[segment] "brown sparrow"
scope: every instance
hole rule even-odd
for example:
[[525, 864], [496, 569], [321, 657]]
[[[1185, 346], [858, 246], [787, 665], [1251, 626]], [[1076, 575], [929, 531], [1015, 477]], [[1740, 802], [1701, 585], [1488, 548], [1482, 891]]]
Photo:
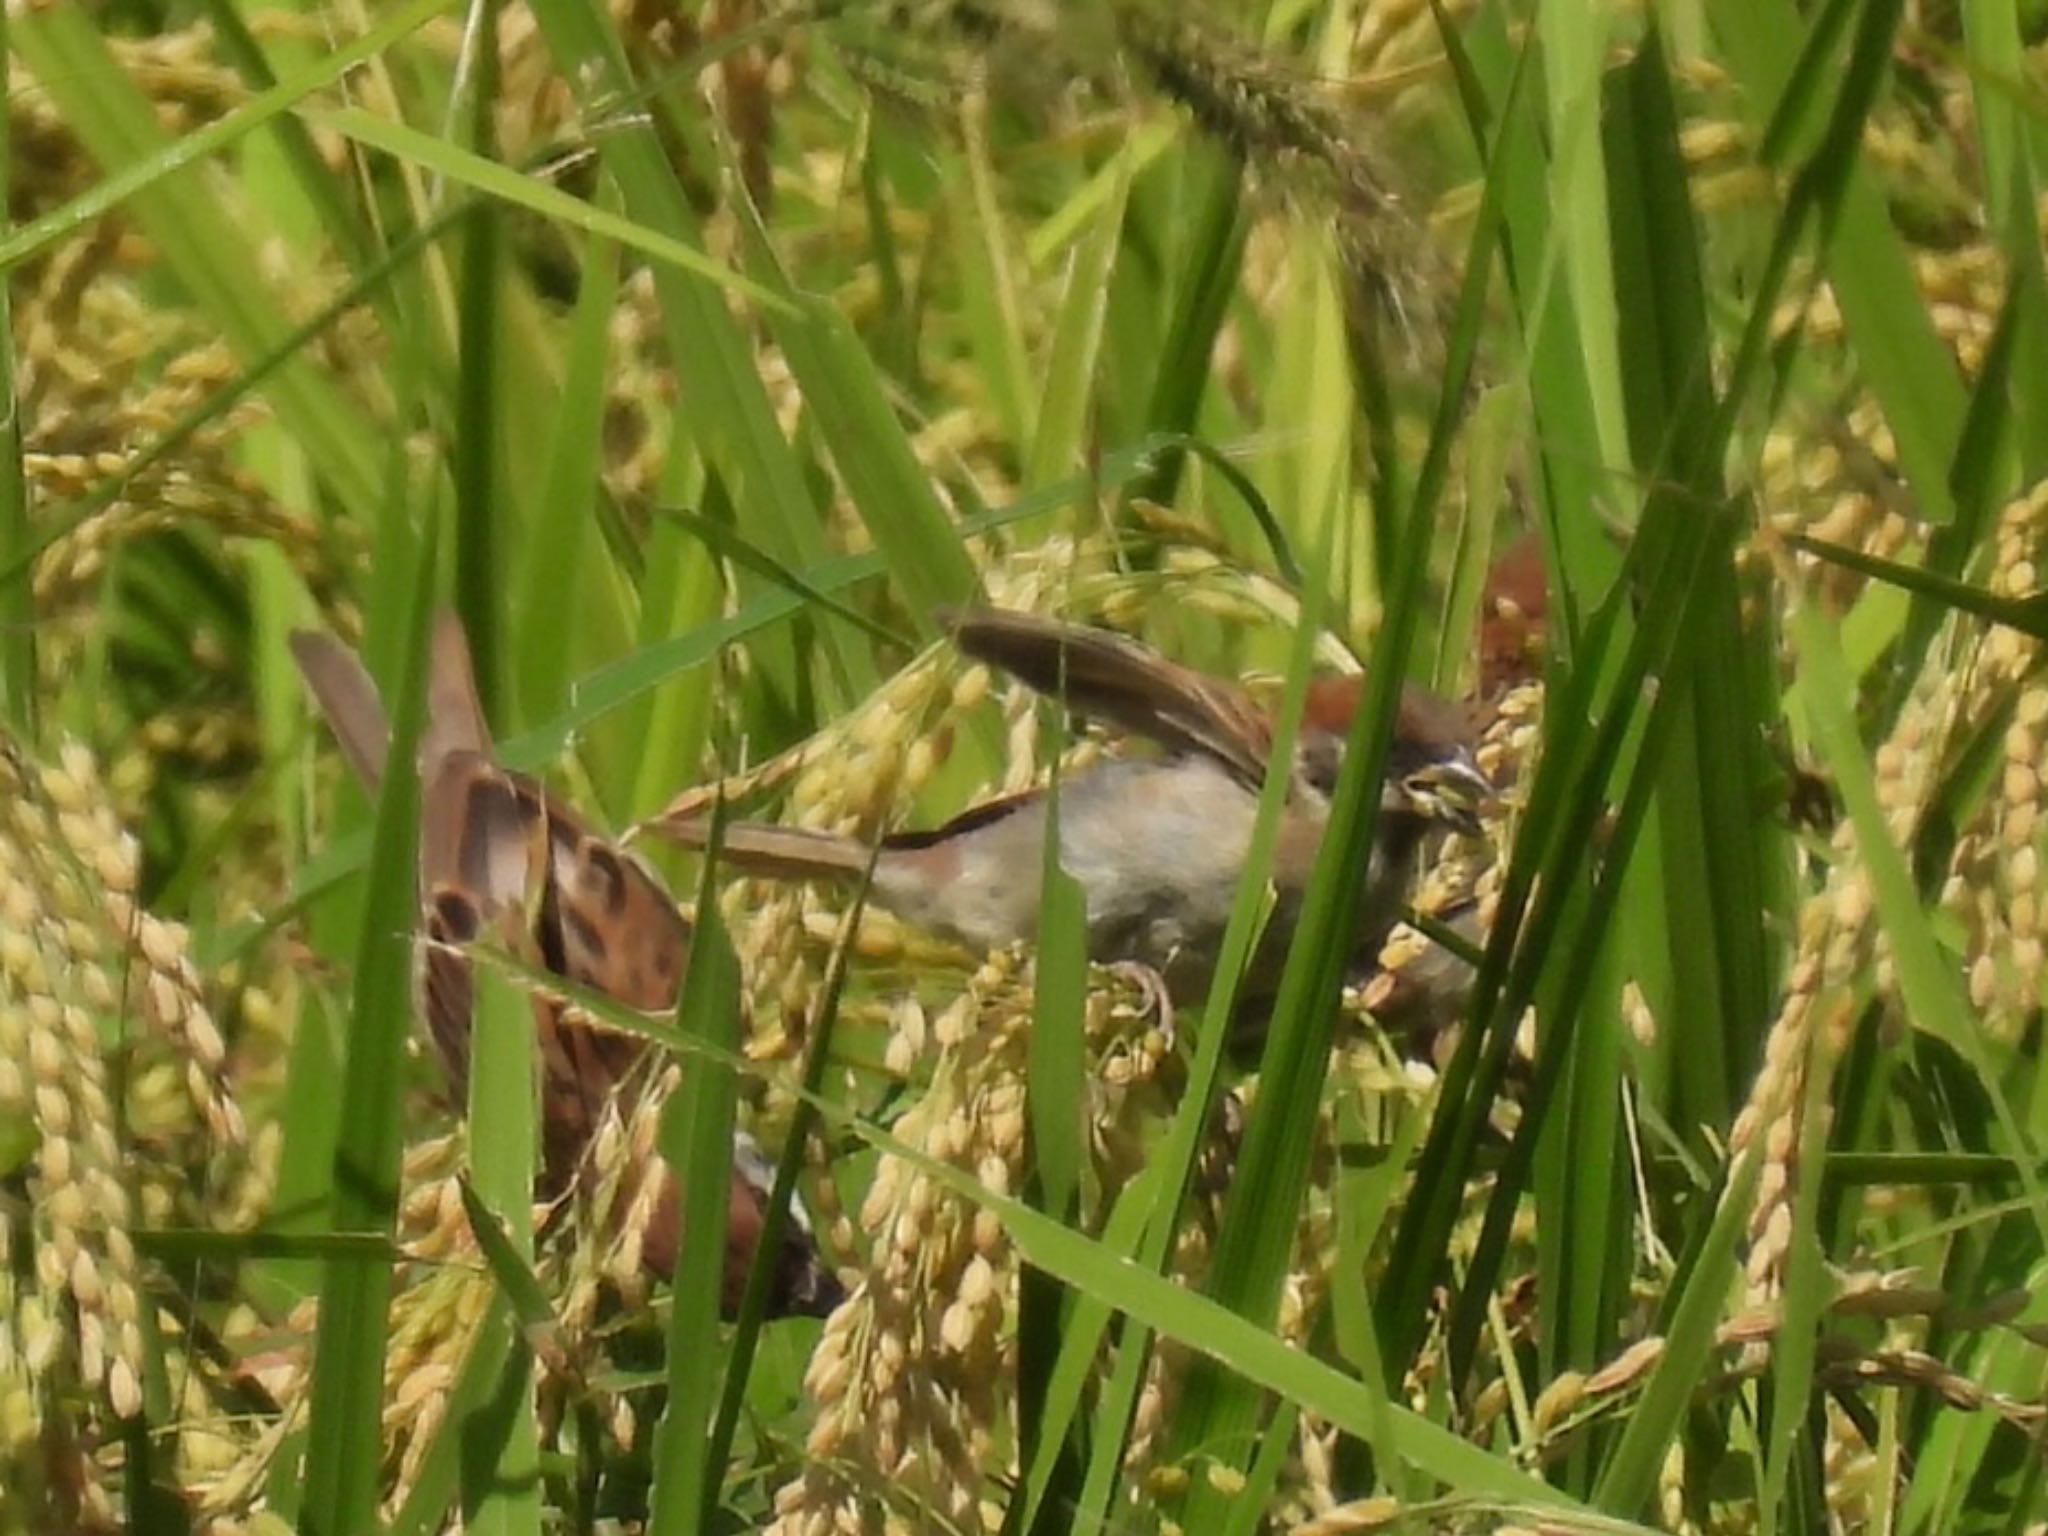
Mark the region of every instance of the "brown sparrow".
[[[1098, 962], [1136, 962], [1160, 974], [1175, 998], [1196, 998], [1205, 988], [1245, 863], [1273, 736], [1272, 717], [1242, 686], [1192, 671], [1121, 635], [1018, 612], [974, 609], [940, 616], [962, 650], [1069, 704], [1076, 712], [1149, 739], [1165, 750], [1154, 757], [1114, 758], [1062, 781], [1059, 804], [1061, 863], [1085, 891], [1090, 954]], [[976, 949], [992, 949], [1035, 937], [1047, 800], [1035, 789], [975, 807], [933, 831], [898, 833], [883, 839], [875, 864], [873, 898], [901, 918]], [[1366, 885], [1355, 952], [1369, 961], [1396, 918], [1421, 839], [1435, 825], [1477, 830], [1476, 810], [1494, 791], [1471, 758], [1462, 711], [1415, 688], [1401, 702]], [[1246, 993], [1270, 990], [1321, 840], [1350, 722], [1363, 686], [1358, 678], [1318, 678], [1310, 684], [1271, 874], [1280, 900]], [[722, 855], [736, 870], [782, 878], [859, 878], [871, 850], [856, 838], [743, 822], [725, 827]], [[703, 847], [709, 828], [690, 794], [648, 828], [690, 846]]]
[[1534, 532], [1519, 535], [1493, 560], [1482, 591], [1479, 620], [1479, 691], [1483, 698], [1494, 699], [1511, 687], [1539, 676], [1547, 637], [1548, 597], [1541, 543]]
[[[460, 622], [444, 611], [434, 625], [426, 716], [419, 745], [421, 816], [419, 843], [426, 1023], [453, 1100], [466, 1100], [473, 998], [470, 963], [459, 947], [494, 930], [551, 972], [641, 1011], [663, 1013], [675, 1007], [691, 934], [664, 887], [640, 862], [601, 837], [537, 781], [496, 764]], [[542, 1149], [539, 1194], [551, 1200], [569, 1190], [611, 1095], [648, 1057], [645, 1041], [574, 1019], [552, 998], [533, 998], [541, 1081]], [[331, 635], [301, 631], [290, 638], [297, 663], [357, 777], [374, 792], [388, 752], [389, 728], [375, 686], [354, 654]], [[762, 1229], [772, 1170], [743, 1132], [736, 1142], [728, 1221], [725, 1307], [735, 1309]], [[838, 1300], [838, 1285], [820, 1265], [798, 1211], [792, 1211], [771, 1308], [822, 1313]], [[662, 1188], [644, 1240], [643, 1257], [662, 1278], [672, 1275], [678, 1234], [678, 1193], [674, 1176], [661, 1167]]]

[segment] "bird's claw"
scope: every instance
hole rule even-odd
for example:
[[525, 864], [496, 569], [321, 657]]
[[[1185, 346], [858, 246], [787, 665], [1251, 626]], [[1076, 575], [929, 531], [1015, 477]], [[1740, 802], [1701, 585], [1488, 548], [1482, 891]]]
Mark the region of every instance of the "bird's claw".
[[1158, 969], [1142, 961], [1126, 959], [1110, 962], [1104, 967], [1109, 973], [1130, 983], [1139, 993], [1144, 1014], [1156, 1018], [1168, 1054], [1174, 1050], [1177, 1036], [1177, 1018], [1174, 1004], [1164, 978]]

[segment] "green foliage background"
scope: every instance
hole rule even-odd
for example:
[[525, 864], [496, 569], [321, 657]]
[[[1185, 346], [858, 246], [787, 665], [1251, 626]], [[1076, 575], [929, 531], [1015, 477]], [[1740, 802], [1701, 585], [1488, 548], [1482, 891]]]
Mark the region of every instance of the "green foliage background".
[[[0, 1528], [527, 1530], [901, 1529], [2041, 1531], [2047, 1511], [2039, 829], [2048, 338], [2038, 163], [2048, 143], [2041, 13], [2017, 0], [1233, 5], [388, 3], [133, 2], [9, 7], [8, 450], [0, 459], [0, 676], [9, 727], [5, 1019]], [[716, 1324], [716, 1248], [688, 1243], [675, 1285], [562, 1321], [581, 1249], [528, 1227], [530, 972], [486, 966], [467, 1143], [430, 1137], [431, 1086], [409, 1052], [415, 784], [395, 771], [373, 805], [343, 788], [284, 644], [309, 623], [360, 638], [410, 752], [431, 606], [461, 614], [504, 753], [621, 830], [686, 788], [824, 741], [789, 795], [860, 821], [929, 823], [988, 791], [1035, 738], [936, 651], [935, 607], [984, 595], [1116, 621], [1193, 664], [1284, 677], [1361, 656], [1376, 687], [1347, 772], [1372, 783], [1398, 681], [1472, 690], [1485, 571], [1525, 529], [1541, 546], [1550, 636], [1489, 878], [1483, 962], [1426, 1069], [1337, 1002], [1334, 883], [1314, 891], [1271, 1031], [1246, 1061], [1198, 1021], [1123, 1114], [1136, 1162], [992, 1183], [929, 1139], [942, 1103], [1071, 1138], [1075, 1089], [1112, 1069], [1082, 966], [965, 974], [899, 936], [890, 961], [699, 899], [697, 956], [675, 1021], [609, 1015], [691, 1064], [661, 1143], [684, 1165], [718, 1152], [736, 1112], [776, 1142], [857, 1291], [844, 1323]], [[854, 1219], [890, 1167], [932, 1256], [972, 1231], [997, 1276], [978, 1300], [983, 1397], [942, 1384], [948, 1297], [909, 1321], [877, 1308], [902, 1224]], [[82, 1103], [64, 1074], [107, 1083], [107, 1201], [82, 1220], [62, 1196]], [[182, 963], [221, 1029], [223, 1056], [133, 1000]], [[133, 890], [81, 876], [118, 821], [135, 836]], [[768, 1004], [769, 932], [808, 1016], [794, 1031]], [[80, 1251], [141, 1297], [125, 1317], [78, 1275]], [[908, 1403], [916, 1455], [882, 1465], [876, 1435]], [[1339, 875], [1368, 829], [1338, 820], [1327, 863]], [[1213, 1131], [1226, 1086], [1246, 1102], [1241, 1142]]]

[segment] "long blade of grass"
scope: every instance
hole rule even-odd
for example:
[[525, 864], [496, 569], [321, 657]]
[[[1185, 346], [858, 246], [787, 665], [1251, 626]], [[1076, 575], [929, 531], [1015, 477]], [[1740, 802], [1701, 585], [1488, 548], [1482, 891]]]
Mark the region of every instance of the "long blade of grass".
[[[28, 491], [21, 455], [21, 424], [15, 396], [15, 356], [10, 283], [0, 280], [0, 566], [14, 573], [0, 578], [0, 702], [10, 726], [24, 738], [34, 739], [37, 705], [33, 585], [29, 574], [35, 535], [29, 517]], [[11, 122], [0, 119], [0, 185], [12, 185], [13, 157]], [[0, 14], [0, 58], [8, 57], [9, 18]]]
[[1110, 289], [1123, 232], [1124, 214], [1140, 147], [1134, 138], [1111, 160], [1108, 195], [1094, 215], [1094, 223], [1070, 256], [1066, 288], [1043, 369], [1043, 382], [1023, 484], [1034, 487], [1070, 474], [1081, 466]]
[[[2022, 289], [2016, 285], [2008, 291], [1975, 380], [1951, 474], [1957, 517], [1928, 540], [1924, 570], [1939, 577], [1960, 578], [1994, 525], [1993, 515], [2000, 485], [2010, 477], [2000, 472], [2011, 430], [2010, 390], [2017, 342]], [[1941, 604], [1929, 594], [1917, 593], [1910, 607], [1897, 646], [1894, 708], [1903, 706], [1912, 679], [1917, 677], [1939, 625]]]
[[306, 107], [299, 113], [309, 124], [411, 162], [484, 195], [546, 218], [609, 238], [669, 266], [736, 293], [772, 312], [783, 305], [780, 296], [725, 266], [688, 241], [566, 193], [551, 182], [488, 159], [405, 124], [352, 107], [327, 109]]
[[[425, 552], [414, 569], [404, 628], [405, 662], [391, 697], [391, 743], [379, 793], [354, 976], [353, 1002], [340, 1094], [340, 1133], [335, 1147], [332, 1207], [337, 1228], [388, 1234], [394, 1231], [403, 1125], [404, 1043], [412, 1009], [412, 937], [416, 902], [416, 848], [419, 790], [414, 751], [424, 713], [427, 638], [435, 561], [430, 523]], [[381, 1428], [384, 1350], [392, 1270], [388, 1260], [334, 1257], [325, 1268], [309, 1398], [309, 1440], [301, 1512], [302, 1528], [317, 1535], [364, 1530], [375, 1518], [382, 1455]]]
[[1534, 83], [1511, 102], [1508, 94], [1521, 57], [1500, 7], [1483, 10], [1463, 38], [1438, 6], [1438, 32], [1457, 71], [1469, 129], [1481, 154], [1500, 167], [1504, 205], [1501, 255], [1508, 284], [1519, 308], [1527, 355], [1522, 364], [1535, 419], [1536, 489], [1550, 590], [1549, 648], [1560, 663], [1571, 664], [1577, 657], [1585, 615], [1609, 589], [1620, 559], [1594, 519], [1573, 511], [1584, 508], [1625, 509], [1635, 499], [1632, 487], [1605, 459], [1572, 289], [1556, 278], [1553, 210], [1547, 195], [1541, 99]]
[[[1267, 915], [1266, 886], [1272, 866], [1280, 820], [1289, 792], [1289, 774], [1268, 770], [1245, 862], [1205, 1003], [1205, 1021], [1183, 1095], [1165, 1139], [1151, 1161], [1160, 1172], [1138, 1261], [1149, 1273], [1163, 1274], [1202, 1146], [1218, 1104], [1222, 1069], [1238, 989]], [[1151, 1349], [1150, 1333], [1133, 1322], [1123, 1329], [1116, 1366], [1096, 1414], [1096, 1435], [1075, 1516], [1081, 1524], [1107, 1523], [1119, 1479], [1127, 1463], [1126, 1448]], [[1286, 689], [1278, 709], [1271, 764], [1291, 762], [1313, 659], [1315, 637], [1322, 625], [1325, 588], [1319, 583], [1307, 589], [1294, 641]], [[1076, 1325], [1062, 1347], [1091, 1360], [1097, 1342]]]
[[[1079, 1488], [1070, 1488], [1073, 1478], [1060, 1475], [1070, 1429], [1078, 1416], [1113, 1315], [1109, 1305], [1093, 1297], [1081, 1296], [1066, 1317], [1057, 1355], [1048, 1372], [1040, 1407], [1039, 1435], [1006, 1518], [1010, 1530], [1037, 1531], [1041, 1515], [1050, 1520], [1055, 1512], [1068, 1523], [1087, 1504]], [[1155, 1192], [1166, 1171], [1163, 1161], [1154, 1159], [1120, 1192], [1102, 1230], [1101, 1245], [1110, 1252], [1127, 1258], [1135, 1255], [1151, 1218]], [[1122, 1385], [1125, 1375], [1141, 1375], [1146, 1352], [1137, 1346], [1135, 1325], [1125, 1331], [1130, 1343], [1120, 1351], [1115, 1371], [1100, 1397], [1105, 1408], [1111, 1408], [1136, 1389]]]
[[419, 1460], [407, 1495], [386, 1530], [386, 1536], [431, 1536], [444, 1529], [450, 1513], [458, 1507], [465, 1464], [463, 1428], [498, 1395], [515, 1354], [522, 1346], [512, 1309], [503, 1291], [496, 1291], [473, 1332], [453, 1380], [439, 1426]]
[[[535, 1025], [531, 1003], [502, 976], [483, 969], [476, 973], [468, 1093], [469, 1182], [462, 1191], [480, 1241], [500, 1278], [499, 1284], [523, 1323], [531, 1312], [534, 1287], [528, 1285], [533, 1251], [533, 1175], [536, 1162]], [[537, 1535], [541, 1522], [538, 1431], [534, 1413], [532, 1344], [523, 1336], [511, 1347], [501, 1380], [464, 1434], [461, 1486], [464, 1527], [500, 1536]]]
[[2007, 598], [1926, 568], [1911, 566], [1805, 535], [1793, 535], [1788, 541], [1796, 548], [1947, 607], [2041, 638], [2048, 638], [2048, 592], [2025, 598]]
[[[1062, 1224], [1074, 1225], [1080, 1217], [1082, 1168], [1089, 1149], [1083, 1108], [1087, 1095], [1085, 1045], [1088, 984], [1086, 898], [1081, 884], [1060, 865], [1060, 780], [1056, 771], [1047, 788], [1047, 815], [1041, 856], [1038, 948], [1033, 977], [1033, 1018], [1027, 1045], [1026, 1077], [1030, 1170], [1024, 1193], [1033, 1207]], [[1062, 1293], [1056, 1281], [1041, 1272], [1027, 1271], [1019, 1278], [1017, 1417], [1020, 1455], [1027, 1463], [1039, 1457], [1047, 1430], [1043, 1413], [1061, 1345]], [[1057, 764], [1065, 736], [1056, 721], [1047, 721], [1044, 731], [1044, 759]]]
[[944, 153], [947, 166], [942, 182], [946, 193], [948, 226], [963, 274], [963, 306], [966, 325], [989, 396], [988, 403], [1008, 440], [1021, 451], [1032, 441], [1035, 403], [1010, 255], [1013, 242], [997, 190], [986, 129], [989, 102], [978, 93], [970, 93], [958, 107], [961, 147]]
[[[685, 1066], [682, 1084], [666, 1107], [662, 1125], [662, 1152], [680, 1186], [681, 1232], [667, 1342], [668, 1402], [654, 1436], [655, 1480], [650, 1495], [649, 1531], [654, 1536], [675, 1536], [709, 1529], [719, 1490], [718, 1468], [709, 1462], [710, 1434], [718, 1402], [720, 1288], [724, 1271], [737, 1081], [705, 1051]], [[741, 991], [738, 963], [722, 922], [714, 877], [722, 809], [714, 807], [713, 839], [704, 859], [689, 963], [674, 1019], [677, 1037], [729, 1054], [737, 1048]]]
[[791, 1214], [798, 1172], [804, 1161], [806, 1146], [820, 1120], [814, 1102], [822, 1093], [851, 956], [872, 881], [872, 861], [843, 916], [827, 966], [817, 1005], [807, 1028], [797, 1104], [764, 1215], [757, 1247], [737, 1316], [717, 1413], [708, 1438], [707, 1466], [715, 1471], [725, 1468], [730, 1456]]
[[[1177, 435], [1192, 432], [1211, 373], [1210, 360], [1240, 270], [1251, 221], [1244, 204], [1241, 167], [1235, 158], [1207, 144], [1193, 144], [1187, 149], [1184, 196], [1193, 211], [1176, 226], [1182, 238], [1171, 269], [1178, 275], [1164, 341], [1160, 346], [1144, 420], [1147, 430]], [[1148, 498], [1166, 504], [1174, 500], [1184, 462], [1181, 454], [1164, 455], [1139, 491]]]
[[[451, 552], [453, 601], [468, 636], [478, 696], [488, 715], [503, 721], [507, 704], [501, 684], [503, 652], [499, 603], [508, 587], [505, 512], [499, 483], [501, 402], [499, 354], [502, 232], [501, 211], [485, 199], [470, 211], [463, 228], [457, 302], [458, 369], [451, 462], [455, 532]], [[471, 96], [464, 128], [472, 149], [442, 146], [480, 164], [489, 164], [498, 96], [497, 0], [480, 0], [465, 31], [464, 71], [458, 73], [457, 87], [468, 81]], [[460, 92], [450, 110], [461, 110]]]
[[[1474, 224], [1435, 420], [1401, 535], [1397, 563], [1382, 585], [1383, 616], [1371, 674], [1346, 741], [1343, 768], [1288, 958], [1260, 1066], [1260, 1088], [1216, 1243], [1210, 1293], [1220, 1302], [1254, 1320], [1270, 1317], [1279, 1299], [1313, 1147], [1317, 1119], [1303, 1109], [1319, 1102], [1329, 1062], [1329, 1045], [1361, 895], [1356, 871], [1365, 868], [1393, 733], [1394, 711], [1414, 643], [1431, 540], [1427, 537], [1443, 487], [1472, 369], [1501, 214], [1502, 192], [1497, 165], [1490, 174]], [[1232, 1456], [1256, 1417], [1257, 1393], [1208, 1369], [1190, 1372], [1177, 1418], [1174, 1447], [1208, 1446]], [[1198, 1530], [1220, 1512], [1212, 1483], [1192, 1484], [1185, 1520]], [[1524, 76], [1519, 70], [1508, 96], [1512, 104]]]
[[740, 210], [748, 263], [765, 285], [784, 297], [790, 314], [767, 316], [849, 492], [912, 609], [921, 636], [934, 635], [933, 609], [966, 601], [980, 588], [979, 576], [936, 495], [881, 384], [873, 360], [846, 317], [832, 303], [794, 291], [757, 212], [748, 202]]
[[684, 509], [660, 507], [656, 514], [704, 544], [711, 553], [746, 569], [812, 606], [831, 613], [885, 644], [905, 650], [916, 648], [913, 639], [888, 627], [857, 608], [809, 582], [801, 573], [791, 570], [728, 525]]
[[585, 243], [578, 271], [578, 291], [565, 346], [559, 406], [549, 444], [537, 515], [526, 543], [514, 615], [548, 615], [548, 621], [515, 625], [513, 638], [518, 716], [525, 725], [547, 720], [565, 706], [577, 650], [563, 639], [569, 633], [591, 645], [593, 654], [615, 654], [629, 640], [625, 595], [615, 567], [602, 556], [596, 504], [602, 459], [611, 319], [619, 288], [619, 246], [606, 236], [592, 235]]
[[1592, 1501], [1596, 1507], [1626, 1519], [1649, 1499], [1693, 1394], [1706, 1373], [1729, 1286], [1737, 1274], [1738, 1254], [1762, 1164], [1760, 1145], [1752, 1148], [1731, 1173], [1702, 1248], [1678, 1295], [1665, 1335], [1666, 1345], [1603, 1470]]
[[[826, 541], [805, 471], [776, 420], [749, 342], [729, 309], [727, 282], [666, 265], [655, 274], [665, 332], [673, 357], [689, 360], [683, 380], [692, 403], [678, 418], [735, 501], [750, 511], [750, 533], [778, 559], [793, 570], [814, 567], [826, 557]], [[691, 249], [702, 248], [701, 230], [661, 137], [647, 113], [626, 111], [638, 99], [627, 56], [606, 9], [594, 0], [543, 0], [532, 9], [560, 74], [571, 86], [587, 121], [604, 124], [599, 147], [633, 221]], [[862, 692], [876, 680], [871, 661], [834, 620], [819, 626], [821, 641], [848, 687]], [[788, 698], [799, 696], [796, 649], [787, 636], [774, 635], [756, 653], [756, 660]], [[765, 317], [782, 313], [780, 301], [761, 304]]]
[[[269, 117], [265, 123], [291, 176], [291, 185], [316, 212], [322, 229], [355, 272], [368, 267], [376, 257], [369, 222], [361, 219], [348, 200], [347, 183], [327, 166], [305, 125], [285, 111]], [[204, 8], [220, 48], [252, 90], [260, 94], [274, 90], [280, 83], [270, 61], [234, 0], [205, 0]], [[311, 60], [311, 50], [302, 44], [297, 49], [287, 45], [279, 54], [302, 67]], [[386, 308], [387, 319], [396, 312]]]

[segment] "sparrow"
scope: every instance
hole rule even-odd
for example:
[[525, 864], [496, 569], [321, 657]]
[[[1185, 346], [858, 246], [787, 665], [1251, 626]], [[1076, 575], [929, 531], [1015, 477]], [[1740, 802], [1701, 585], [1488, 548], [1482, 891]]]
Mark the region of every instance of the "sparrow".
[[[496, 762], [462, 628], [453, 613], [442, 611], [433, 624], [426, 710], [418, 751], [421, 803], [418, 853], [424, 957], [422, 994], [428, 1035], [454, 1103], [466, 1102], [474, 992], [470, 963], [461, 946], [496, 932], [552, 973], [643, 1012], [664, 1013], [675, 1007], [689, 951], [690, 930], [663, 885], [643, 863], [601, 836], [541, 784]], [[533, 997], [543, 1124], [538, 1194], [551, 1202], [570, 1189], [611, 1096], [649, 1059], [647, 1042], [578, 1020], [551, 998]], [[357, 778], [374, 793], [388, 756], [390, 730], [376, 687], [354, 653], [330, 634], [301, 631], [289, 637], [295, 660]], [[764, 1224], [772, 1170], [749, 1138], [737, 1133], [729, 1207], [723, 1306], [735, 1313]], [[800, 1210], [791, 1209], [770, 1312], [823, 1315], [841, 1298], [837, 1281], [819, 1261]], [[680, 1222], [677, 1180], [664, 1165], [660, 1195], [643, 1244], [644, 1261], [663, 1279], [672, 1277]]]
[[1540, 676], [1547, 639], [1548, 595], [1541, 543], [1533, 531], [1513, 539], [1492, 563], [1482, 590], [1479, 621], [1479, 667], [1481, 696], [1492, 700], [1510, 688]]
[[[1065, 702], [1074, 712], [1157, 744], [1158, 755], [1114, 758], [1061, 780], [1058, 810], [1061, 864], [1085, 891], [1090, 957], [1100, 963], [1134, 963], [1158, 973], [1174, 1000], [1198, 999], [1207, 984], [1244, 868], [1274, 736], [1273, 717], [1243, 686], [1191, 670], [1120, 634], [1020, 612], [976, 608], [939, 616], [963, 652]], [[1048, 799], [1033, 789], [975, 807], [934, 830], [890, 834], [874, 853], [873, 900], [915, 926], [983, 951], [1035, 938]], [[1495, 792], [1470, 755], [1469, 723], [1460, 708], [1412, 687], [1403, 693], [1368, 867], [1354, 952], [1369, 963], [1396, 918], [1423, 838], [1435, 826], [1477, 832], [1479, 810]], [[1244, 990], [1248, 998], [1271, 992], [1323, 834], [1362, 679], [1322, 676], [1309, 685], [1271, 871], [1279, 900]], [[773, 825], [727, 824], [720, 855], [739, 872], [789, 879], [858, 879], [868, 868], [871, 849], [859, 839]], [[692, 792], [645, 827], [686, 846], [703, 848], [710, 829]]]

